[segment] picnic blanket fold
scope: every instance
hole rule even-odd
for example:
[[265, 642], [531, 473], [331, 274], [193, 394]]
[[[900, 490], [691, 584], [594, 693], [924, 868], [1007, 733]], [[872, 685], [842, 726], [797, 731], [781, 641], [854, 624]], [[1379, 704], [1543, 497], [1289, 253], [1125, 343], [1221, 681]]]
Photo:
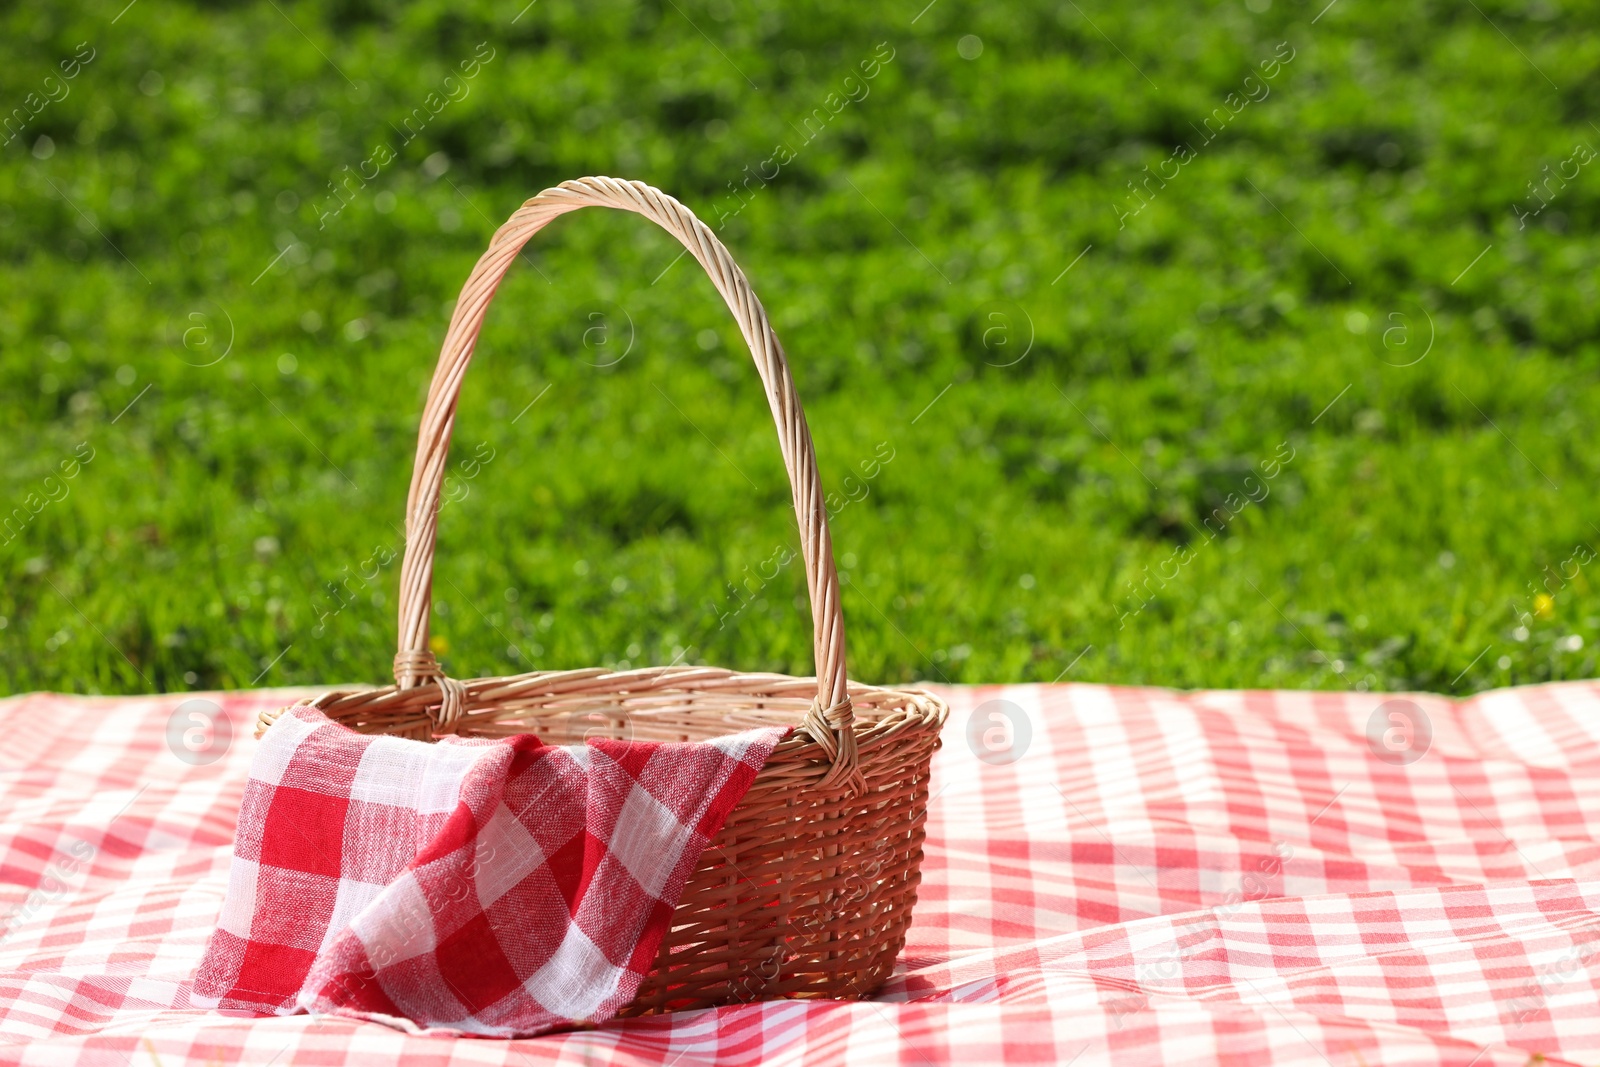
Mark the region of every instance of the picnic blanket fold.
[[407, 1029], [502, 1037], [523, 1036], [608, 1019], [631, 1000], [649, 969], [689, 875], [787, 729], [756, 729], [698, 744], [591, 739], [584, 746], [551, 746], [528, 734], [505, 739], [446, 738], [435, 744], [355, 733], [307, 706], [286, 711], [262, 738], [252, 761], [241, 809], [226, 900], [194, 985], [195, 1006], [291, 1014], [301, 1011], [347, 1015]]

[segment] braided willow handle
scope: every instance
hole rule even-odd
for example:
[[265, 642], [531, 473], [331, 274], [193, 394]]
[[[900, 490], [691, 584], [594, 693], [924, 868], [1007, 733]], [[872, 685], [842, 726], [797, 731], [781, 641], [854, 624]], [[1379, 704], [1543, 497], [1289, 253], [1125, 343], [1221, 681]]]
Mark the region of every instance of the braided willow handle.
[[416, 461], [407, 504], [407, 538], [400, 583], [398, 652], [394, 663], [397, 686], [405, 690], [431, 680], [442, 688], [439, 726], [448, 730], [461, 713], [461, 684], [445, 678], [429, 648], [432, 576], [439, 501], [460, 387], [489, 305], [505, 273], [524, 244], [556, 217], [592, 205], [635, 212], [657, 223], [679, 240], [705, 269], [737, 321], [765, 387], [793, 493], [811, 603], [818, 691], [804, 728], [834, 759], [828, 782], [840, 776], [857, 781], [852, 709], [847, 690], [844, 627], [824, 500], [810, 433], [780, 344], [746, 277], [711, 230], [675, 199], [643, 183], [591, 176], [546, 190], [524, 203], [496, 233], [463, 287], [448, 330], [421, 421]]

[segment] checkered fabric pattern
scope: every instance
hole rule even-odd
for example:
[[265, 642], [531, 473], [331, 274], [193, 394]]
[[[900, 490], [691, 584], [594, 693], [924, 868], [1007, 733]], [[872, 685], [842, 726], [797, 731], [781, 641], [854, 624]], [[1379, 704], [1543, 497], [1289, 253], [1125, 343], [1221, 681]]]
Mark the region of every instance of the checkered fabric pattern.
[[683, 889], [701, 855], [788, 729], [754, 729], [704, 743], [670, 744], [602, 738], [574, 747], [550, 746], [529, 735], [500, 740], [447, 738], [438, 743], [358, 734], [303, 705], [283, 713], [257, 744], [239, 815], [228, 889], [217, 929], [194, 983], [194, 1006], [290, 1014], [301, 1011], [347, 1015], [421, 1032], [442, 1031], [497, 1037], [531, 1036], [557, 1028], [606, 1021], [631, 1000], [649, 971]]
[[1431, 725], [1431, 747], [1407, 764], [1368, 737], [1389, 696], [1352, 693], [1197, 692], [1084, 686], [945, 689], [954, 711], [935, 769], [919, 906], [897, 974], [872, 1002], [754, 1002], [517, 1040], [456, 1040], [334, 1016], [264, 1017], [191, 1008], [191, 984], [220, 912], [253, 743], [243, 739], [256, 712], [286, 702], [284, 692], [217, 695], [239, 739], [218, 763], [189, 767], [171, 754], [162, 735], [180, 697], [116, 699], [33, 695], [0, 702], [0, 1063], [50, 1065], [422, 1065], [571, 1063], [698, 1067], [705, 1064], [1280, 1064], [1368, 1067], [1383, 1063], [1497, 1065], [1596, 1063], [1600, 1051], [1600, 684], [1582, 681], [1491, 692], [1466, 701], [1408, 697]]

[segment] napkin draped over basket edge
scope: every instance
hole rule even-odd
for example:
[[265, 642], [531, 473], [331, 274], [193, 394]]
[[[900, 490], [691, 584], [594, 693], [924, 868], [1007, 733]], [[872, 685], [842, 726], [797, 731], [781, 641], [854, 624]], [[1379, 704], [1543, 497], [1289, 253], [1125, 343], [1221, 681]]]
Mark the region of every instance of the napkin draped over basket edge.
[[754, 729], [704, 742], [663, 743], [600, 738], [572, 747], [551, 746], [530, 734], [501, 739], [444, 738], [435, 743], [356, 733], [308, 706], [287, 709], [259, 741], [242, 801], [226, 899], [193, 988], [195, 1007], [347, 1015], [417, 1032], [450, 1032], [492, 1037], [529, 1036], [569, 1026], [604, 1022], [629, 1002], [648, 973], [690, 874], [789, 727]]

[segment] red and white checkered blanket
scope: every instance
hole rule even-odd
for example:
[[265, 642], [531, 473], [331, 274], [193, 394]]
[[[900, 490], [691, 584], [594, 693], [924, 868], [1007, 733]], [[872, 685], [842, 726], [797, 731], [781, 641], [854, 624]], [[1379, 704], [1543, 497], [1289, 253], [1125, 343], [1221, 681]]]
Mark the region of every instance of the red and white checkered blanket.
[[1351, 693], [1196, 692], [1075, 685], [942, 689], [954, 711], [935, 768], [920, 900], [897, 976], [871, 1002], [757, 1002], [501, 1042], [420, 1035], [337, 1016], [262, 1017], [190, 1007], [192, 982], [221, 910], [258, 710], [286, 702], [284, 692], [218, 695], [236, 740], [217, 762], [196, 766], [175, 757], [164, 734], [181, 698], [72, 698], [34, 694], [0, 704], [0, 1062], [47, 1065], [407, 1065], [606, 1063], [683, 1067], [711, 1064], [1136, 1064], [1457, 1065], [1594, 1064], [1600, 1050], [1600, 683], [1582, 681], [1491, 692], [1466, 701], [1411, 697], [1431, 728], [1395, 738], [1384, 695]]
[[530, 1036], [564, 1026], [604, 1022], [631, 1000], [649, 971], [690, 872], [788, 729], [756, 729], [702, 743], [670, 744], [601, 738], [571, 748], [548, 745], [529, 735], [497, 740], [447, 738], [437, 744], [358, 734], [307, 706], [281, 714], [256, 747], [240, 810], [228, 890], [214, 937], [194, 982], [194, 1005], [287, 1014], [303, 1011], [350, 1015], [418, 1032], [441, 1031], [496, 1037]]

